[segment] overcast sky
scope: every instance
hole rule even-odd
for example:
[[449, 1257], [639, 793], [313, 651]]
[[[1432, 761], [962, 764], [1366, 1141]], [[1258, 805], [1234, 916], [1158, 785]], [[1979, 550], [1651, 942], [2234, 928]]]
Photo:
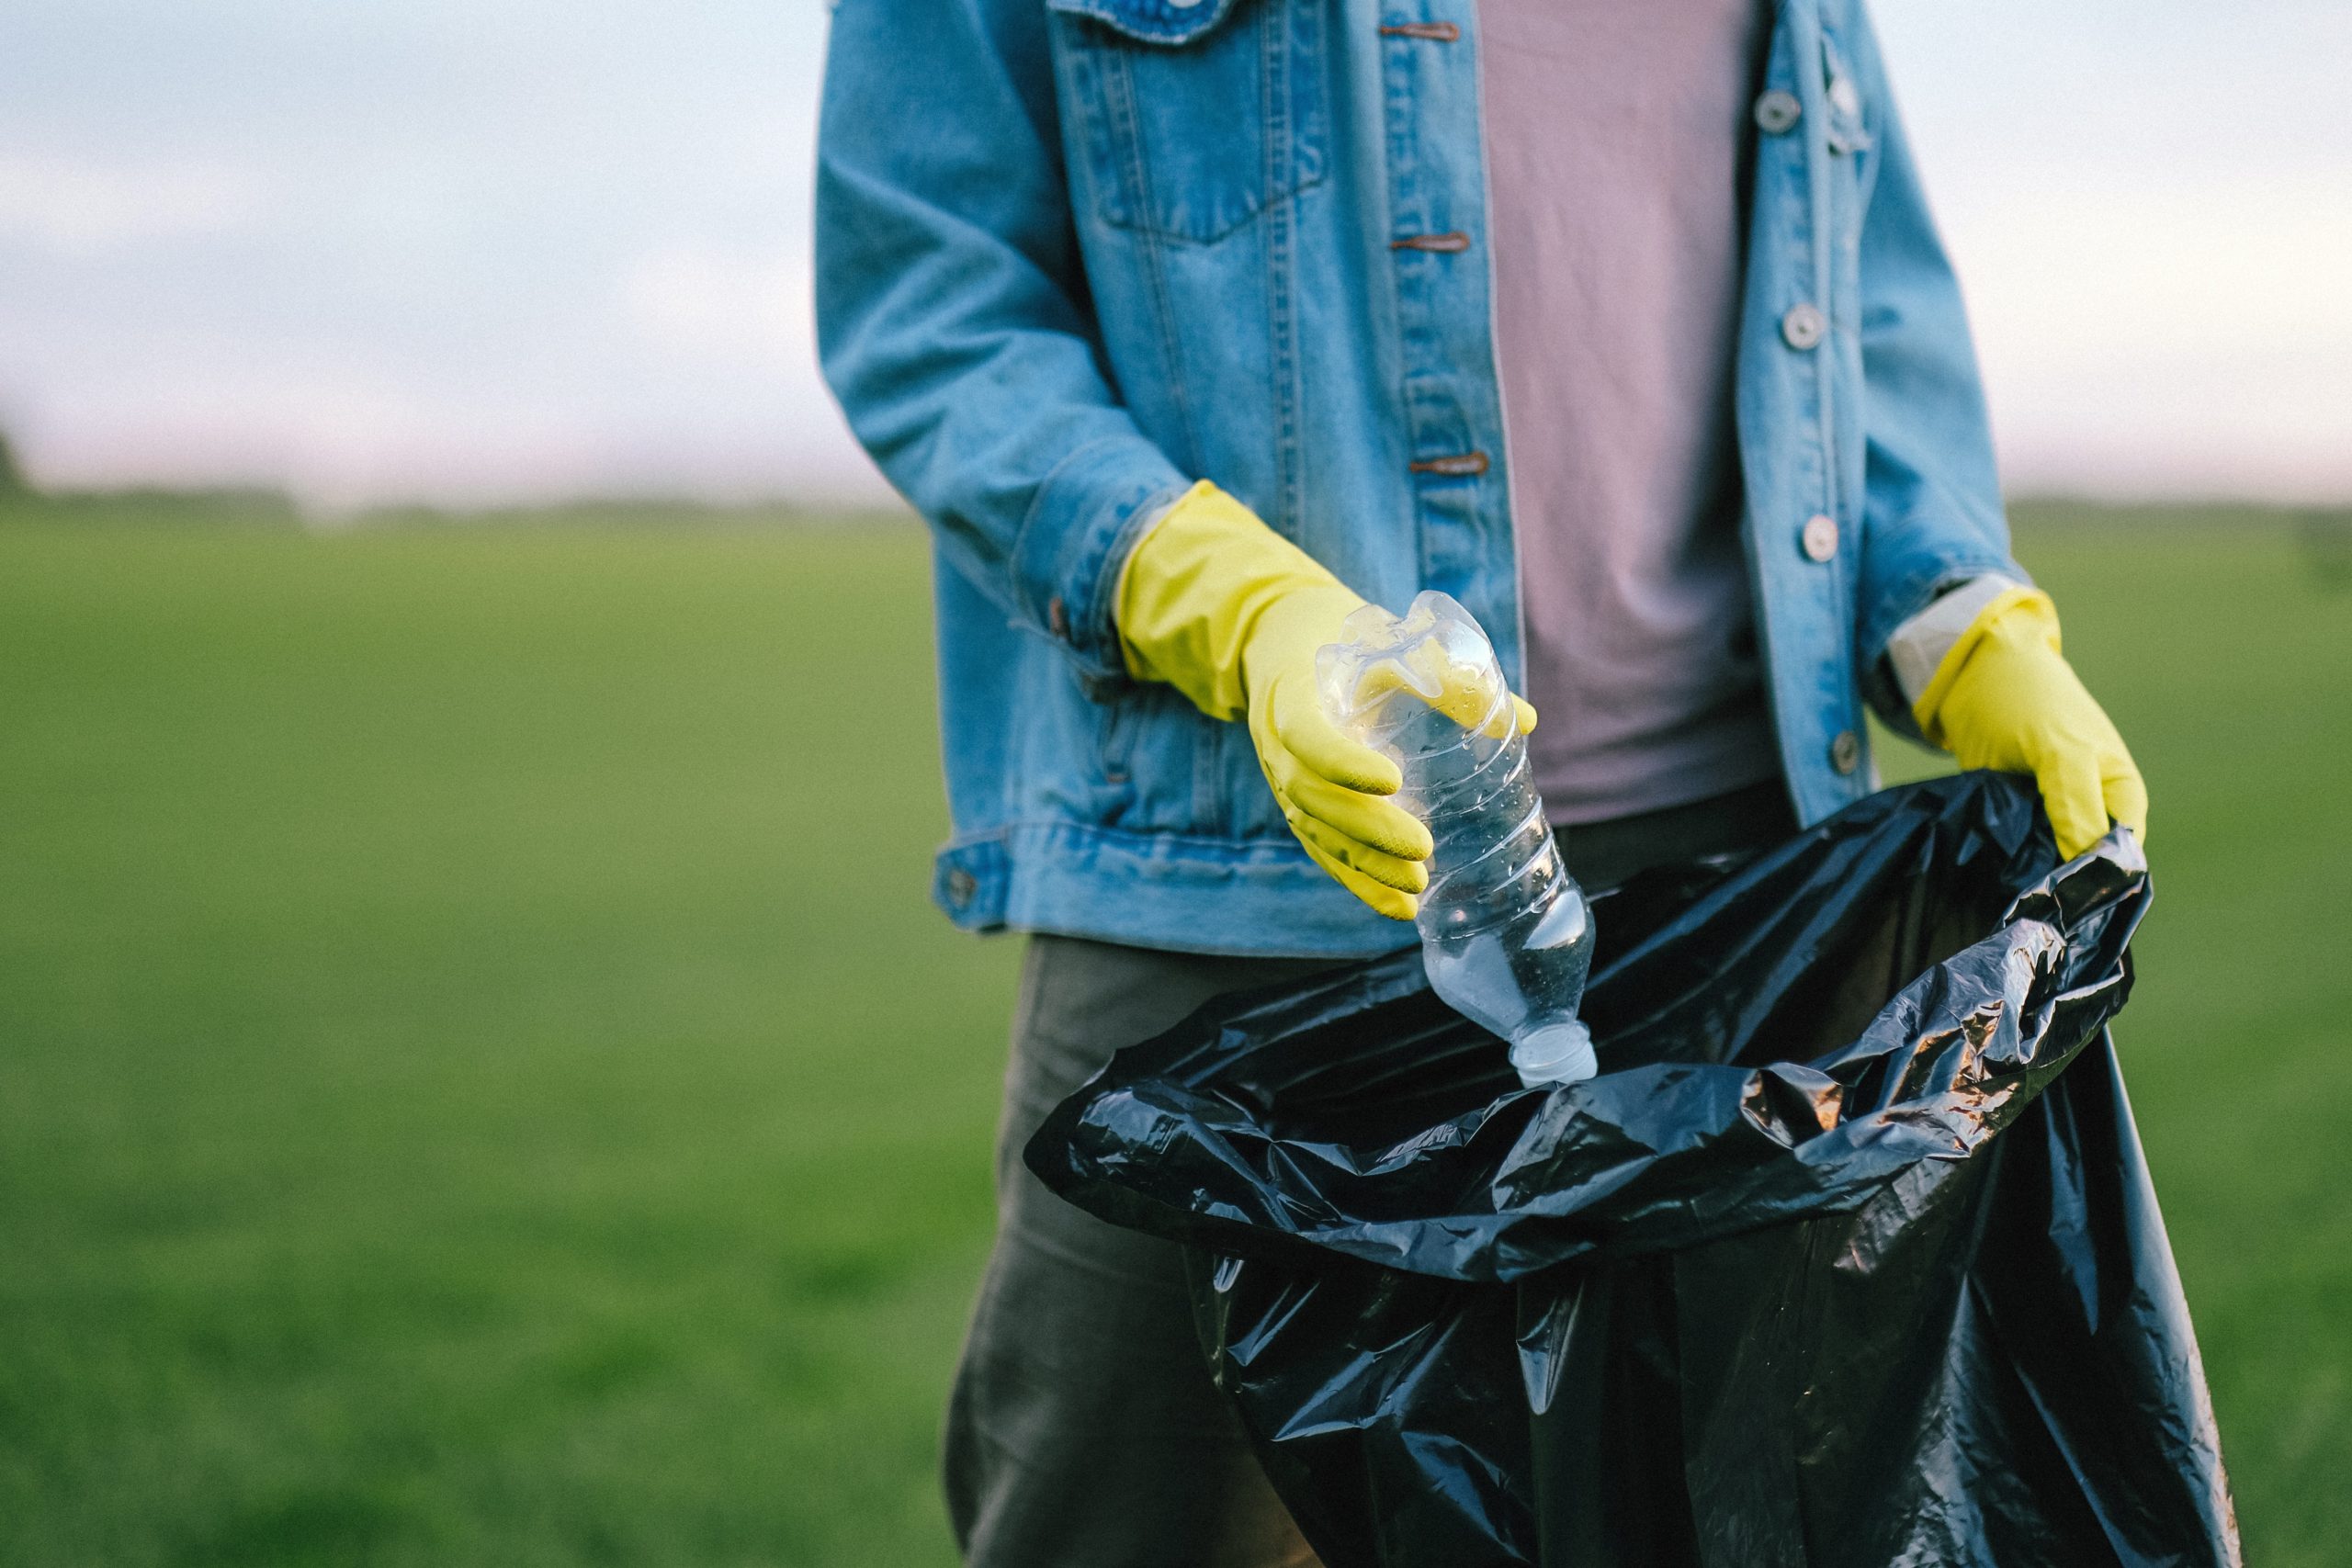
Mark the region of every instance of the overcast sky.
[[[268, 482], [330, 508], [392, 499], [497, 500], [618, 490], [874, 498], [881, 491], [816, 377], [808, 308], [809, 162], [826, 9], [812, 0], [8, 0], [0, 10], [0, 422], [48, 483]], [[1975, 316], [2011, 489], [2352, 498], [2352, 0], [1881, 0], [1879, 25]]]

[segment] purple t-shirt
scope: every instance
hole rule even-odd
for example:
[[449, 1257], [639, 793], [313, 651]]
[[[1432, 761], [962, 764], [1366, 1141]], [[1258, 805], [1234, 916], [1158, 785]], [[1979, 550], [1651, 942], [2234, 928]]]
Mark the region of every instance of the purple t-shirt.
[[1779, 763], [1759, 671], [1739, 529], [1741, 489], [1733, 416], [1733, 372], [1742, 273], [1743, 170], [1766, 6], [1755, 0], [1478, 0], [1498, 351], [1527, 655], [1526, 693], [1543, 719], [1530, 741], [1540, 786], [1553, 819], [1570, 824], [1689, 803], [1774, 775]]

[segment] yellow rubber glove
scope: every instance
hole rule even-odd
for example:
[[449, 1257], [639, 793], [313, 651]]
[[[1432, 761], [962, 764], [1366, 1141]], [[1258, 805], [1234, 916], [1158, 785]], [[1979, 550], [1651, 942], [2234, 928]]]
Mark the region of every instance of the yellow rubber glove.
[[2115, 728], [2062, 656], [2058, 617], [2049, 596], [2036, 590], [2016, 587], [1987, 604], [1944, 657], [1912, 710], [1927, 739], [1950, 750], [1963, 767], [2029, 773], [2035, 776], [2063, 857], [2073, 858], [2105, 836], [2111, 818], [2145, 840], [2149, 802], [2143, 780]]
[[[1172, 683], [1211, 717], [1227, 721], [1246, 716], [1262, 770], [1288, 823], [1311, 858], [1351, 893], [1382, 915], [1408, 920], [1428, 881], [1423, 863], [1434, 847], [1425, 826], [1390, 799], [1403, 781], [1394, 761], [1335, 728], [1321, 707], [1315, 660], [1323, 646], [1345, 639], [1341, 624], [1367, 603], [1225, 491], [1204, 480], [1181, 498], [1134, 547], [1123, 570], [1114, 602], [1126, 667], [1136, 678]], [[1533, 710], [1518, 702], [1521, 731], [1533, 727]]]

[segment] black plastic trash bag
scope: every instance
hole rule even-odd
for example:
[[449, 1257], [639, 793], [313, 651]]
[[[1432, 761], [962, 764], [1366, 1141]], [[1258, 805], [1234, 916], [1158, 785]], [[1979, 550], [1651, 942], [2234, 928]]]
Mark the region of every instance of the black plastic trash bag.
[[1882, 793], [1735, 869], [1705, 864], [1646, 874], [1595, 902], [1601, 946], [1586, 1005], [1603, 1074], [1545, 1091], [1521, 1089], [1498, 1041], [1447, 1010], [1427, 987], [1417, 950], [1209, 1005], [1159, 1039], [1125, 1051], [1044, 1124], [1025, 1157], [1048, 1185], [1101, 1216], [1195, 1245], [1203, 1339], [1278, 1489], [1328, 1567], [1825, 1568], [2056, 1568], [2237, 1563], [2236, 1529], [2193, 1334], [2105, 1026], [2131, 988], [2127, 942], [2150, 897], [2144, 860], [2122, 834], [2061, 867], [2027, 782], [1978, 773]]

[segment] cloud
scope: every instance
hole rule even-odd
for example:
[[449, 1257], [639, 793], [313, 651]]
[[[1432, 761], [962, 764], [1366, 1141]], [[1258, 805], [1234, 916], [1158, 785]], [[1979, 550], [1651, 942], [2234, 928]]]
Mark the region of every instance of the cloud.
[[248, 168], [216, 162], [106, 163], [62, 157], [0, 153], [0, 240], [11, 240], [62, 256], [80, 258], [113, 254], [140, 246], [238, 231], [251, 226], [267, 209], [270, 193], [267, 183]]
[[2247, 171], [2225, 181], [2193, 175], [2125, 185], [2052, 174], [1960, 205], [1948, 227], [1972, 309], [2007, 475], [2019, 487], [2087, 488], [2115, 493], [2237, 492], [2290, 500], [2352, 492], [2352, 291], [2340, 287], [2341, 256], [2352, 252], [2352, 204], [2337, 195], [2342, 182], [2290, 173]]
[[[41, 0], [12, 16], [0, 73], [0, 408], [33, 471], [58, 484], [246, 479], [288, 483], [321, 502], [657, 488], [724, 494], [753, 488], [876, 498], [884, 492], [818, 376], [810, 301], [810, 175], [826, 10], [812, 0], [717, 0], [694, 7], [601, 6], [589, 28], [558, 0], [389, 0], [359, 6], [275, 0], [193, 8], [155, 0]], [[2352, 243], [2352, 130], [2337, 80], [2352, 28], [2345, 0], [2264, 0], [2262, 26], [2188, 0], [2052, 9], [2033, 0], [1883, 0], [1875, 6], [1926, 175], [1969, 295], [2008, 477], [2019, 486], [2352, 495], [2352, 293], [2339, 279]]]
[[809, 265], [804, 254], [773, 254], [705, 245], [677, 245], [645, 255], [629, 267], [621, 286], [625, 310], [642, 337], [652, 346], [688, 357], [800, 370], [814, 360]]
[[0, 308], [0, 363], [35, 367], [6, 403], [39, 481], [61, 487], [194, 484], [284, 487], [310, 510], [333, 515], [382, 502], [413, 500], [457, 505], [536, 502], [580, 492], [687, 494], [725, 501], [787, 494], [826, 503], [888, 504], [891, 494], [842, 428], [811, 366], [797, 376], [769, 367], [616, 366], [582, 396], [489, 372], [452, 377], [438, 362], [350, 353], [332, 344], [282, 344], [267, 355], [240, 353], [234, 342], [203, 331], [148, 338], [137, 353], [81, 356], [12, 324]]

